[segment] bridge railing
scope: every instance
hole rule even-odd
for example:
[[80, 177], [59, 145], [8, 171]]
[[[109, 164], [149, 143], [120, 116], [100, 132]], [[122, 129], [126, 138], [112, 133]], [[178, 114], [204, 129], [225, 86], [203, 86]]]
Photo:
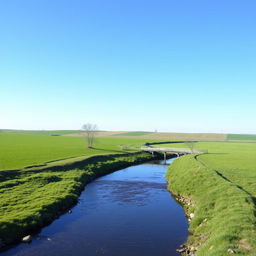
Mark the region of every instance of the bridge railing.
[[199, 153], [197, 154], [202, 153], [206, 153], [208, 152], [200, 150], [194, 149], [192, 150], [188, 148], [162, 148], [158, 147], [160, 148], [152, 147], [141, 147], [142, 152], [143, 151], [152, 152], [157, 152], [174, 153]]

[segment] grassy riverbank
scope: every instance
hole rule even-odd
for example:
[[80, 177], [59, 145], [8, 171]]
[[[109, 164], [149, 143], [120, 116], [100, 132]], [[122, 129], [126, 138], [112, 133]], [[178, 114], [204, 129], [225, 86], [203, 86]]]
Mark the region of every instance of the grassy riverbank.
[[64, 167], [51, 170], [46, 170], [7, 172], [2, 176], [2, 181], [0, 187], [1, 198], [0, 201], [0, 244], [8, 244], [20, 240], [21, 237], [27, 235], [49, 223], [59, 215], [64, 212], [76, 202], [81, 192], [86, 184], [97, 177], [125, 167], [152, 159], [151, 155], [144, 153], [136, 153], [131, 155], [105, 156], [90, 158], [67, 168]]
[[167, 178], [169, 182], [169, 190], [173, 192], [183, 203], [188, 215], [192, 219], [190, 223], [190, 230], [191, 234], [188, 243], [190, 252], [197, 248], [195, 256], [217, 256], [228, 255], [234, 253], [237, 255], [256, 255], [256, 238], [255, 197], [256, 193], [255, 184], [256, 171], [255, 164], [256, 159], [252, 156], [256, 153], [256, 145], [248, 143], [198, 143], [197, 148], [209, 150], [210, 154], [184, 156], [174, 161], [168, 172]]

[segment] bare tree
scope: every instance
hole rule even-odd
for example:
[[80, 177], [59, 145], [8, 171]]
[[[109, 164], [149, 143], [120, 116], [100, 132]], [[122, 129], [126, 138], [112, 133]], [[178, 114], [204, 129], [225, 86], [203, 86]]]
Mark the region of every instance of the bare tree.
[[93, 144], [95, 139], [95, 134], [97, 130], [97, 125], [95, 124], [87, 123], [82, 126], [82, 130], [84, 131], [83, 135], [86, 137], [87, 141], [87, 147], [89, 148], [93, 148]]
[[191, 151], [191, 153], [194, 153], [194, 150], [196, 142], [194, 141], [188, 141], [184, 143], [186, 144], [186, 145]]

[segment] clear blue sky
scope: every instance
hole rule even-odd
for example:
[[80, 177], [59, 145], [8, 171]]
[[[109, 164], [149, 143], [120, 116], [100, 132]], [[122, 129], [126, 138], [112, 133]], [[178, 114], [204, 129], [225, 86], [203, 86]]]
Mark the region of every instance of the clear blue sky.
[[215, 132], [256, 133], [256, 0], [216, 0], [212, 1], [200, 0], [129, 0], [125, 1], [115, 0], [9, 0], [0, 2], [0, 128], [29, 129], [79, 129], [84, 122], [98, 123], [99, 128], [107, 130], [151, 130], [181, 132]]

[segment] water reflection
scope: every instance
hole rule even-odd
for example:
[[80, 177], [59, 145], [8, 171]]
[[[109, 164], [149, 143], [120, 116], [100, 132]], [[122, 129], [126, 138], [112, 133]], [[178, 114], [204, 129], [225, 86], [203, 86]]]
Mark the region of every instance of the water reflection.
[[145, 205], [151, 201], [151, 197], [150, 196], [153, 192], [156, 193], [158, 192], [154, 190], [166, 190], [166, 185], [162, 183], [148, 182], [141, 182], [143, 181], [137, 182], [130, 181], [114, 180], [116, 181], [108, 180], [100, 180], [95, 183], [99, 186], [98, 193], [101, 193], [102, 197], [114, 203], [123, 204], [132, 204], [137, 206], [141, 206]]

